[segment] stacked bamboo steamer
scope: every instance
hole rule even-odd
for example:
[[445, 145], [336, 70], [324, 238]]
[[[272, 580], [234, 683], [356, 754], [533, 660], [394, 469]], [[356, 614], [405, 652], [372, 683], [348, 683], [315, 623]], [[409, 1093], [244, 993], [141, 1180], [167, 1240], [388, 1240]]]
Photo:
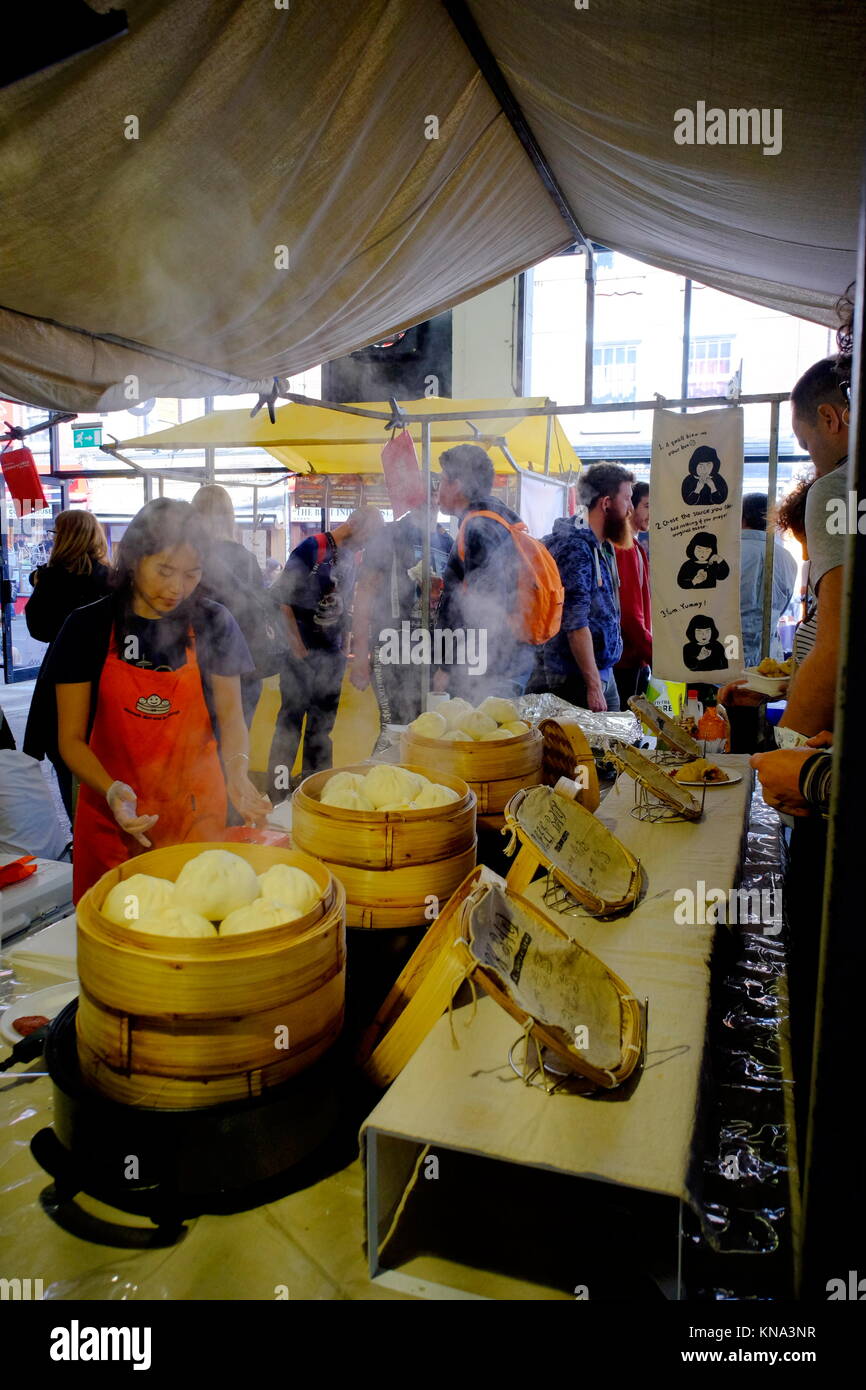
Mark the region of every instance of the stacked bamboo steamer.
[[543, 738], [536, 728], [512, 738], [489, 741], [461, 740], [452, 742], [420, 736], [409, 727], [401, 736], [401, 759], [406, 765], [413, 763], [427, 775], [447, 783], [448, 776], [459, 778], [469, 786], [477, 800], [479, 829], [500, 829], [505, 825], [504, 808], [518, 790], [542, 783]]
[[327, 782], [339, 771], [368, 774], [372, 763], [319, 772], [305, 779], [292, 796], [292, 833], [294, 846], [320, 860], [342, 884], [346, 894], [346, 920], [349, 927], [372, 929], [427, 926], [476, 863], [476, 799], [465, 781], [438, 766], [434, 770], [405, 761], [399, 766], [431, 778], [455, 791], [459, 799], [440, 806], [416, 810], [358, 812], [322, 804], [319, 798]]
[[[77, 904], [80, 989], [77, 1022], [79, 1063], [84, 1080], [111, 1100], [156, 1108], [183, 1109], [248, 1099], [306, 1069], [332, 1046], [342, 1029], [345, 993], [345, 894], [327, 867], [304, 854], [257, 844], [181, 844], [140, 855], [104, 875]], [[288, 924], [223, 938], [161, 937], [114, 925], [100, 911], [109, 892], [118, 883], [140, 872], [175, 880], [184, 864], [204, 850], [224, 849], [248, 861], [258, 875], [277, 864], [294, 865], [308, 873], [322, 890], [319, 901], [308, 914]]]

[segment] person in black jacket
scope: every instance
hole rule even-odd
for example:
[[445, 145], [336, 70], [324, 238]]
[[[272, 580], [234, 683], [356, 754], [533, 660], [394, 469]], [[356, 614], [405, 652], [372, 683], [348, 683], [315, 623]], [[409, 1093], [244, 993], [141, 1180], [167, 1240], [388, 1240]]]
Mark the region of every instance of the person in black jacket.
[[108, 592], [107, 545], [105, 535], [97, 517], [85, 510], [63, 510], [57, 515], [54, 525], [54, 544], [49, 562], [39, 567], [30, 574], [30, 583], [33, 591], [24, 609], [25, 620], [30, 635], [37, 640], [51, 644], [71, 612], [103, 597]]
[[[256, 650], [257, 627], [261, 624], [261, 611], [255, 604], [254, 591], [265, 592], [265, 581], [256, 557], [235, 539], [235, 519], [232, 501], [228, 491], [219, 485], [204, 485], [198, 489], [191, 502], [193, 509], [205, 522], [211, 543], [207, 556], [200, 591], [226, 608], [234, 617], [252, 653]], [[250, 727], [261, 695], [262, 681], [255, 675], [243, 675], [241, 679], [241, 696], [245, 722]]]
[[71, 613], [104, 597], [109, 592], [109, 572], [106, 565], [107, 543], [102, 527], [94, 514], [82, 509], [60, 511], [54, 521], [54, 542], [49, 562], [30, 573], [30, 581], [33, 591], [24, 609], [25, 622], [32, 637], [49, 645], [33, 694], [24, 737], [23, 752], [41, 761], [46, 755], [54, 766], [63, 803], [72, 822], [72, 778], [58, 752], [56, 703], [53, 686], [45, 677], [50, 646]]

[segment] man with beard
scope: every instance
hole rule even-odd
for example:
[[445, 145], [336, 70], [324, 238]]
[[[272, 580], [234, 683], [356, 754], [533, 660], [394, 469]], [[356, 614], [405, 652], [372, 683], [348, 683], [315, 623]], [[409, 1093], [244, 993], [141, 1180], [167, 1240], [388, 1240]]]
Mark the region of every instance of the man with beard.
[[615, 464], [598, 464], [582, 472], [578, 485], [579, 500], [587, 509], [587, 525], [576, 527], [572, 518], [556, 520], [552, 534], [544, 539], [559, 568], [565, 595], [561, 630], [544, 648], [544, 664], [548, 690], [570, 703], [597, 712], [621, 709], [613, 668], [622, 656], [618, 570], [613, 546], [629, 541], [628, 528], [632, 505], [631, 494], [634, 477], [629, 471]]

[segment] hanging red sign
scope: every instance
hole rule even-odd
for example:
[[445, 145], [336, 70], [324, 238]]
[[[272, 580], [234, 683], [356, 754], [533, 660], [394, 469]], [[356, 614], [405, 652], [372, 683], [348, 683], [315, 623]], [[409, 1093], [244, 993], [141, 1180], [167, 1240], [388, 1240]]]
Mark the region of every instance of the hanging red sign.
[[381, 456], [385, 480], [392, 506], [394, 517], [398, 518], [411, 508], [422, 506], [424, 499], [424, 488], [414, 444], [408, 431], [404, 430], [395, 435], [385, 446]]
[[16, 513], [20, 516], [25, 516], [48, 507], [48, 502], [45, 496], [32, 452], [26, 446], [22, 445], [16, 448], [7, 448], [0, 453], [0, 464], [7, 487], [16, 505]]

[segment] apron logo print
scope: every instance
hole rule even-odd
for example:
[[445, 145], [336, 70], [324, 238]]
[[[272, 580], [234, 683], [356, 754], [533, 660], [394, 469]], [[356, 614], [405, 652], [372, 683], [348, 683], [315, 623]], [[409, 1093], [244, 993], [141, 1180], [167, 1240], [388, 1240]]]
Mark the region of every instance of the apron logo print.
[[142, 696], [136, 701], [136, 708], [140, 713], [153, 715], [156, 714], [164, 714], [168, 713], [171, 707], [170, 701], [161, 697], [155, 693], [146, 697]]

